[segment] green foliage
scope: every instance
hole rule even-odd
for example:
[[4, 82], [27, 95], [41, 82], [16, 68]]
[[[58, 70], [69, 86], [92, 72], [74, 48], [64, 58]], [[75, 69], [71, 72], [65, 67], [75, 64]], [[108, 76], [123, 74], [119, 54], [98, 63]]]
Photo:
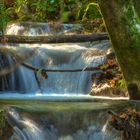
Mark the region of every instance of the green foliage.
[[20, 21], [29, 20], [31, 15], [30, 14], [29, 9], [28, 11], [28, 7], [29, 1], [27, 0], [16, 0], [13, 5], [12, 7], [8, 7], [7, 9], [8, 13], [12, 20], [16, 20]]
[[8, 22], [9, 22], [10, 19], [9, 18], [6, 7], [5, 8], [4, 4], [0, 4], [0, 34], [2, 34], [3, 35]]
[[0, 110], [0, 129], [4, 128], [5, 126], [5, 122], [6, 122], [4, 114], [4, 111], [2, 110]]
[[[133, 0], [128, 0], [127, 4], [124, 6], [124, 11], [126, 16], [124, 20], [127, 26], [128, 24], [130, 32], [131, 33], [133, 34], [133, 38], [137, 39], [136, 40], [136, 44], [140, 44], [140, 39], [139, 41], [140, 36], [139, 31], [140, 33], [140, 29], [136, 26], [139, 26], [140, 28], [140, 19], [137, 12], [134, 7], [134, 3]], [[133, 47], [135, 47], [134, 45]]]
[[126, 88], [125, 80], [123, 78], [119, 80], [118, 80], [116, 84], [116, 87], [121, 88]]
[[11, 19], [21, 21], [41, 21], [45, 22], [49, 20], [53, 21], [60, 20], [64, 22], [71, 22], [81, 20], [84, 18], [92, 20], [95, 18], [100, 18], [101, 16], [97, 8], [98, 7], [92, 4], [94, 3], [90, 3], [86, 0], [45, 0], [15, 0], [12, 6], [7, 7], [7, 12], [11, 18]]
[[45, 21], [44, 20], [49, 18], [49, 15], [53, 15], [54, 18], [56, 18], [55, 15], [60, 13], [58, 12], [60, 7], [59, 2], [58, 0], [50, 0], [52, 1], [48, 0], [44, 1], [45, 0], [39, 0], [37, 1], [36, 1], [32, 3], [29, 4], [31, 4], [31, 8], [34, 12], [35, 9], [34, 18], [35, 16], [35, 20], [41, 20]]
[[90, 19], [101, 18], [101, 14], [99, 12], [98, 5], [95, 3], [89, 3], [84, 11], [85, 11], [83, 17], [83, 19], [86, 18]]

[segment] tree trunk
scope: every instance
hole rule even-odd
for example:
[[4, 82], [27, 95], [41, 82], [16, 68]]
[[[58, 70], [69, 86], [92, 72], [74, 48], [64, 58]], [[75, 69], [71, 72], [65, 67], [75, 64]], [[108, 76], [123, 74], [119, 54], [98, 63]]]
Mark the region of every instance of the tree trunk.
[[9, 35], [5, 35], [3, 40], [3, 36], [0, 36], [0, 43], [28, 43], [30, 44], [35, 43], [39, 43], [43, 44], [50, 43], [69, 43], [80, 42], [97, 41], [105, 40], [109, 39], [107, 33], [95, 33], [97, 34], [82, 35], [78, 34], [80, 35], [60, 35], [44, 36], [21, 36]]
[[100, 9], [102, 14], [108, 31], [113, 45], [117, 56], [118, 61], [120, 65], [126, 81], [126, 83], [130, 97], [130, 99], [140, 100], [140, 28], [140, 1], [138, 0], [133, 0], [135, 1], [129, 0], [100, 0], [99, 3]]

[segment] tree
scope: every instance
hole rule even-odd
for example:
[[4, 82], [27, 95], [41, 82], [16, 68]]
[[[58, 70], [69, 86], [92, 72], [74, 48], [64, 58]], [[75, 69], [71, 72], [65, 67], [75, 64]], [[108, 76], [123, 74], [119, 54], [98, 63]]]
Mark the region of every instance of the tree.
[[[134, 99], [136, 100], [140, 99], [140, 1], [138, 0], [98, 0], [98, 4], [100, 8], [102, 14], [108, 31], [114, 48], [117, 56], [118, 61], [121, 67], [126, 83], [130, 97], [130, 99]], [[91, 0], [94, 1], [96, 0]]]

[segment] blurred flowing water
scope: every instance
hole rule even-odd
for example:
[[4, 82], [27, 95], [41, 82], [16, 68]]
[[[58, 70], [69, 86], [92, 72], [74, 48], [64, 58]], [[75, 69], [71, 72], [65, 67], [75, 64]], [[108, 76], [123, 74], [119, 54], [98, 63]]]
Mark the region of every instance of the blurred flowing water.
[[[33, 108], [29, 111], [16, 107], [16, 102], [14, 107], [6, 107], [6, 118], [13, 129], [13, 135], [7, 140], [122, 140], [122, 134], [111, 128], [108, 124], [108, 115], [105, 111], [96, 108], [95, 103], [93, 103], [94, 110], [86, 108], [82, 110], [79, 110], [78, 107], [85, 107], [85, 103], [79, 105], [79, 103], [75, 104], [71, 101], [85, 99], [88, 101], [92, 97], [87, 96], [91, 89], [92, 82], [91, 79], [91, 74], [100, 72], [101, 71], [88, 72], [81, 71], [83, 72], [48, 73], [48, 79], [43, 79], [39, 73], [35, 74], [33, 71], [26, 68], [22, 66], [16, 69], [16, 70], [0, 79], [2, 83], [0, 89], [2, 91], [0, 96], [1, 100], [13, 99], [17, 99], [30, 100], [32, 96], [36, 100], [42, 99], [42, 104], [46, 99], [52, 101], [59, 101], [55, 107], [51, 109], [45, 109], [41, 112], [39, 108], [40, 104], [35, 107], [30, 104], [28, 105]], [[50, 44], [35, 44], [31, 45], [27, 44], [8, 44], [12, 46], [19, 48], [38, 48], [33, 55], [25, 62], [30, 64], [35, 67], [43, 69], [83, 69], [83, 70], [87, 67], [95, 67], [106, 62], [106, 55], [110, 50], [110, 45], [111, 45], [109, 41], [104, 41], [100, 42], [72, 43]], [[57, 32], [51, 28], [51, 26], [47, 24], [41, 24], [33, 25], [29, 23], [24, 23], [20, 24], [11, 24], [7, 29], [7, 34], [24, 35], [45, 35], [56, 34]], [[4, 59], [6, 62], [6, 64], [2, 61], [0, 61], [0, 66], [1, 70], [7, 64], [10, 66], [14, 64], [14, 60], [9, 55]], [[59, 32], [60, 34], [71, 33], [74, 25], [63, 25], [63, 28]], [[79, 24], [73, 29], [76, 30], [82, 28]], [[61, 101], [67, 101], [67, 104], [61, 105]], [[70, 107], [71, 105], [75, 106], [76, 110]], [[49, 102], [46, 101], [46, 107], [48, 106]], [[68, 102], [67, 98], [69, 98], [71, 102]], [[3, 61], [3, 55], [1, 57]], [[68, 109], [62, 109], [66, 107]], [[92, 106], [90, 104], [88, 107]], [[53, 106], [53, 103], [50, 105]], [[23, 93], [22, 95], [19, 93]], [[35, 111], [31, 111], [35, 109]]]
[[[97, 42], [93, 43], [89, 42], [83, 43], [72, 43], [50, 44], [22, 44], [11, 44], [11, 46], [16, 45], [17, 48], [38, 48], [37, 50], [31, 58], [27, 60], [27, 64], [28, 63], [35, 67], [43, 69], [63, 69], [61, 70], [70, 69], [83, 69], [83, 70], [87, 67], [96, 67], [106, 62], [106, 55], [110, 49], [110, 41], [105, 41], [101, 42]], [[32, 94], [36, 93], [49, 94], [86, 94], [90, 93], [91, 85], [92, 85], [91, 76], [92, 73], [100, 72], [101, 71], [87, 72], [72, 72], [56, 73], [52, 72], [48, 73], [48, 79], [43, 79], [39, 73], [37, 75], [33, 71], [26, 68], [21, 66], [14, 71], [5, 78], [7, 80], [1, 80], [4, 85], [1, 89], [3, 91], [16, 92], [21, 93]], [[25, 23], [20, 24], [11, 24], [7, 29], [7, 34], [10, 35], [12, 34], [17, 35], [27, 35], [31, 36], [38, 35], [48, 35], [56, 33], [50, 25], [46, 24], [32, 25]], [[64, 24], [63, 27], [59, 33], [63, 34], [68, 33], [74, 28], [81, 28], [80, 24], [75, 27], [75, 26]], [[7, 58], [9, 66], [13, 60]]]
[[50, 110], [43, 111], [43, 113], [38, 111], [34, 112], [28, 112], [27, 110], [23, 110], [19, 108], [13, 107], [8, 107], [7, 110], [6, 116], [9, 123], [13, 128], [13, 135], [8, 139], [11, 140], [122, 140], [122, 133], [110, 127], [108, 120], [109, 118], [106, 112], [105, 111], [91, 110], [66, 110], [60, 109], [59, 111], [56, 109], [50, 111]]

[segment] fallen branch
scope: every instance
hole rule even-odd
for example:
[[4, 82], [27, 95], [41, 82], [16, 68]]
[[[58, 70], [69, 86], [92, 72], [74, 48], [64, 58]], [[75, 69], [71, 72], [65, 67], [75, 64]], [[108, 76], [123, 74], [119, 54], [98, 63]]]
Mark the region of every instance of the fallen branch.
[[97, 34], [83, 35], [58, 35], [42, 36], [24, 36], [10, 35], [0, 36], [0, 43], [24, 43], [28, 44], [39, 43], [43, 44], [52, 43], [69, 43], [84, 42], [95, 41], [108, 40], [109, 38], [107, 33], [97, 33], [99, 34], [95, 33]]
[[100, 70], [100, 68], [96, 67], [88, 67], [84, 69], [74, 69], [60, 70], [46, 69], [44, 69], [36, 68], [31, 65], [26, 63], [22, 63], [23, 66], [36, 72], [40, 71], [41, 70], [45, 71], [46, 72], [75, 72], [88, 71], [93, 71]]

